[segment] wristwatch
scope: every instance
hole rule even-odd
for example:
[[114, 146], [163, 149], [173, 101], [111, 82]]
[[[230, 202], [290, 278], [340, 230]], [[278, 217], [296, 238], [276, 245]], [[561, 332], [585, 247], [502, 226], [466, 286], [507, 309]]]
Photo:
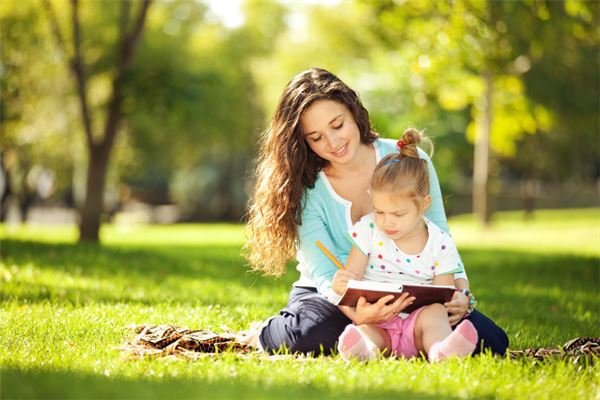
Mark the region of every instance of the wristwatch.
[[465, 289], [457, 289], [457, 291], [461, 292], [467, 296], [469, 300], [469, 304], [466, 316], [468, 316], [472, 313], [475, 308], [477, 304], [477, 301], [474, 295], [469, 290]]

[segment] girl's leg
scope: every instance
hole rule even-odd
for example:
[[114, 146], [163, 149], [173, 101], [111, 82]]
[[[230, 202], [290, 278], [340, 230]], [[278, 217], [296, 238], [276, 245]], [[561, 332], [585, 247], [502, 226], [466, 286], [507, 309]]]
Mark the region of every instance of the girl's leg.
[[415, 345], [418, 351], [428, 354], [431, 347], [434, 343], [441, 341], [447, 337], [453, 332], [449, 324], [447, 311], [443, 305], [435, 303], [424, 307], [419, 314], [415, 322], [415, 332], [414, 330]]
[[415, 324], [415, 344], [418, 350], [426, 352], [430, 362], [437, 362], [452, 356], [464, 357], [470, 355], [475, 349], [477, 342], [477, 331], [471, 322], [465, 320], [458, 325], [453, 332], [450, 326], [445, 308], [440, 304], [432, 304], [424, 309], [417, 317]]
[[509, 345], [509, 340], [507, 335], [504, 330], [499, 327], [489, 318], [475, 309], [465, 320], [469, 320], [476, 328], [478, 335], [479, 341], [473, 354], [478, 354], [483, 350], [490, 350], [493, 354], [504, 355]]
[[380, 353], [384, 352], [389, 353], [391, 346], [391, 342], [390, 337], [386, 330], [375, 325], [364, 325], [356, 326], [351, 324], [346, 327], [344, 331], [340, 336], [338, 344], [338, 349], [341, 356], [344, 360], [348, 361], [353, 358], [363, 361], [367, 361], [376, 358]]

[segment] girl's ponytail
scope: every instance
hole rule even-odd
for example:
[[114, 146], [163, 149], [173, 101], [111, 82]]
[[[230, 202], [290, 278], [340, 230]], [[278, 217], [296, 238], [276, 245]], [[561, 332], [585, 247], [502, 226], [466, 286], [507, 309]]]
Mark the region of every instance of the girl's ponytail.
[[406, 157], [419, 158], [419, 154], [417, 149], [417, 145], [423, 142], [428, 144], [432, 148], [430, 141], [424, 136], [422, 132], [414, 128], [410, 128], [403, 131], [402, 139], [397, 142], [397, 147], [401, 156]]
[[419, 202], [429, 194], [429, 182], [427, 160], [420, 158], [417, 145], [424, 142], [429, 144], [431, 143], [418, 129], [410, 128], [403, 132], [402, 139], [397, 142], [398, 153], [389, 154], [382, 159], [376, 167], [371, 182], [371, 189], [405, 193]]

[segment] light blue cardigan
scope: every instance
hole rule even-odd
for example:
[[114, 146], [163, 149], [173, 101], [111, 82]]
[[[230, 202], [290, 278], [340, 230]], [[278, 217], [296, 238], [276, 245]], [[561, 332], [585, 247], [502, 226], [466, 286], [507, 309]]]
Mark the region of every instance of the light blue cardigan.
[[[351, 202], [340, 197], [333, 189], [322, 170], [318, 175], [314, 188], [306, 190], [302, 200], [303, 208], [301, 225], [299, 227], [299, 246], [297, 254], [298, 263], [297, 268], [300, 273], [300, 278], [293, 286], [306, 287], [313, 287], [335, 305], [341, 297], [332, 290], [332, 280], [337, 268], [319, 249], [315, 244], [319, 239], [344, 265], [352, 245], [347, 238], [347, 233], [353, 224], [351, 218]], [[419, 149], [420, 157], [427, 160], [429, 173], [431, 205], [424, 215], [446, 232], [449, 231], [445, 213], [438, 179], [433, 164], [425, 152]], [[386, 155], [397, 151], [396, 140], [379, 138], [374, 143], [377, 162]], [[464, 272], [455, 274], [455, 278], [468, 278]], [[462, 260], [459, 266], [464, 269]]]

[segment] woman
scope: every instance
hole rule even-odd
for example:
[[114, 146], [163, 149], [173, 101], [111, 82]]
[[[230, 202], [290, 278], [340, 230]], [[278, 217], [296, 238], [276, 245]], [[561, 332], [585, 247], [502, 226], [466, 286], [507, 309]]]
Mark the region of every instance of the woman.
[[[246, 256], [254, 269], [273, 275], [282, 275], [287, 261], [297, 256], [300, 279], [294, 283], [287, 306], [277, 315], [266, 321], [258, 332], [258, 346], [271, 353], [284, 346], [293, 352], [330, 354], [346, 325], [351, 323], [372, 324], [390, 320], [401, 310], [403, 297], [387, 305], [386, 298], [372, 304], [360, 302], [352, 322], [335, 306], [348, 279], [357, 278], [349, 272], [340, 270], [314, 245], [318, 239], [344, 264], [352, 246], [345, 236], [348, 229], [363, 216], [371, 212], [372, 205], [367, 190], [376, 164], [383, 156], [396, 151], [395, 141], [382, 139], [371, 129], [367, 110], [363, 107], [357, 94], [334, 75], [324, 69], [314, 68], [299, 74], [290, 81], [281, 98], [270, 128], [263, 134], [256, 172], [256, 188], [249, 210], [249, 224], [252, 234], [246, 249]], [[475, 354], [486, 348], [497, 354], [504, 354], [508, 345], [507, 335], [488, 318], [470, 307], [467, 276], [456, 273], [455, 286], [459, 289], [451, 301], [445, 304], [453, 327], [465, 317], [473, 323], [481, 340]], [[425, 216], [447, 232], [448, 228], [437, 175], [426, 153], [421, 153], [428, 163], [432, 203]]]

